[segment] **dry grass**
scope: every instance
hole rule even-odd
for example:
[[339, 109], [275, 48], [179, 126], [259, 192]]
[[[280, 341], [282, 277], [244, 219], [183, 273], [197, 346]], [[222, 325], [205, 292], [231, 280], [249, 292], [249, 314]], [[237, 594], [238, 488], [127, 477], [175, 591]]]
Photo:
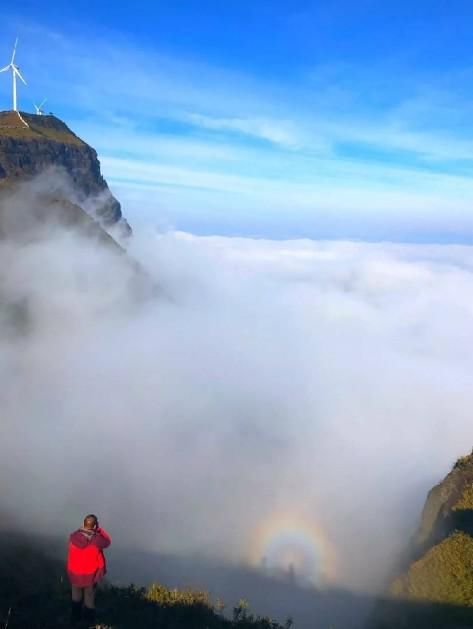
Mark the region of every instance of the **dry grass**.
[[26, 127], [21, 121], [18, 115], [12, 111], [0, 112], [0, 138], [11, 138], [19, 140], [46, 140], [66, 144], [70, 144], [78, 146], [83, 146], [86, 144], [78, 137], [60, 120], [53, 115], [39, 116], [25, 113], [21, 113], [22, 118], [28, 123], [29, 127]]

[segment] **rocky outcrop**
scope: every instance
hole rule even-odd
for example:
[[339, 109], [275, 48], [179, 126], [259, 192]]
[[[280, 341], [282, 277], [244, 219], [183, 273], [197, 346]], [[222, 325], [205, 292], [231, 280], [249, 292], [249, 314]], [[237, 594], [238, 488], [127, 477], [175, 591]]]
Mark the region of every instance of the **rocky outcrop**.
[[444, 603], [473, 608], [473, 453], [459, 459], [445, 479], [430, 491], [422, 515], [420, 526], [411, 546], [410, 552], [411, 560], [406, 569], [392, 584], [390, 593], [403, 599]]
[[83, 208], [106, 228], [117, 227], [121, 236], [130, 235], [131, 229], [122, 215], [120, 204], [110, 191], [106, 182], [101, 173], [96, 151], [77, 136], [60, 120], [51, 114], [41, 116], [10, 111], [0, 113], [0, 188], [10, 188], [20, 182], [31, 178], [51, 169], [58, 171], [63, 170], [69, 178], [70, 186], [65, 195], [65, 201], [79, 205]]

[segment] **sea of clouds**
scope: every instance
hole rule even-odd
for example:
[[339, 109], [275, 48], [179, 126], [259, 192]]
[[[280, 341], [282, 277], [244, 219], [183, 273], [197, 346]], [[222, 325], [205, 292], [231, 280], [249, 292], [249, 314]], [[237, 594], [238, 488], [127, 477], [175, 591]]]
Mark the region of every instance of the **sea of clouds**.
[[[39, 239], [0, 242], [0, 294], [4, 306], [0, 323], [0, 373], [2, 408], [0, 448], [1, 508], [19, 528], [65, 536], [88, 511], [97, 512], [118, 545], [184, 556], [198, 555], [235, 564], [258, 560], [248, 554], [260, 523], [284, 513], [320, 531], [320, 572], [331, 583], [367, 592], [382, 589], [416, 527], [428, 489], [442, 478], [457, 457], [471, 450], [473, 438], [473, 248], [461, 246], [370, 244], [359, 242], [274, 241], [198, 236], [178, 232], [156, 233], [151, 230], [134, 234], [127, 256], [138, 260], [155, 289], [138, 297], [130, 287], [137, 273], [124, 256], [60, 228]], [[27, 304], [28, 315], [20, 330], [12, 317], [18, 304]]]

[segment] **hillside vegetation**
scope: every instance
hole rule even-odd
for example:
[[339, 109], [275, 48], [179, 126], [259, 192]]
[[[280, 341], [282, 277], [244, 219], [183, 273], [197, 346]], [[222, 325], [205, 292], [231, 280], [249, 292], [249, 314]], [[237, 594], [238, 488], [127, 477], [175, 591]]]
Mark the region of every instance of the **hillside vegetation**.
[[423, 511], [420, 526], [410, 546], [405, 568], [392, 582], [388, 593], [390, 597], [378, 604], [370, 629], [395, 629], [399, 628], [420, 629], [465, 629], [473, 626], [473, 453], [459, 458], [446, 478], [430, 491]]
[[27, 123], [27, 127], [21, 120], [16, 112], [12, 111], [0, 112], [0, 136], [28, 140], [47, 140], [67, 144], [73, 144], [79, 146], [83, 146], [86, 144], [77, 136], [60, 120], [52, 115], [46, 115], [40, 116], [21, 112], [21, 118]]
[[[292, 624], [290, 620], [283, 626], [270, 619], [254, 616], [249, 610], [246, 601], [241, 601], [234, 609], [227, 610], [221, 601], [212, 602], [205, 591], [171, 589], [159, 584], [153, 584], [149, 588], [129, 587], [102, 586], [98, 596], [98, 626], [104, 629], [289, 629]], [[48, 558], [29, 544], [17, 540], [13, 542], [4, 540], [0, 553], [0, 627], [11, 629], [64, 629], [69, 626], [69, 588], [62, 563]]]
[[391, 587], [391, 593], [408, 599], [443, 602], [473, 607], [473, 537], [459, 531], [451, 534], [444, 540], [430, 549], [418, 560], [412, 563], [407, 572], [395, 580]]
[[431, 490], [427, 499], [418, 533], [415, 538], [411, 550], [412, 561], [405, 572], [395, 579], [391, 587], [391, 594], [410, 600], [421, 600], [456, 604], [473, 608], [473, 453], [459, 459], [445, 479]]

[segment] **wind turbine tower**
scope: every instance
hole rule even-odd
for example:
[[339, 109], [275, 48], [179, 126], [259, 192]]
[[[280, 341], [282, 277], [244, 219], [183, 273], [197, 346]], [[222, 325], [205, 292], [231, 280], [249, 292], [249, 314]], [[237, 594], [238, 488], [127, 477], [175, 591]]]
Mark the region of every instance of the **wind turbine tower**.
[[0, 73], [6, 71], [11, 70], [12, 74], [13, 90], [13, 110], [18, 112], [17, 101], [17, 86], [16, 81], [18, 76], [22, 82], [27, 85], [26, 81], [21, 74], [19, 68], [15, 63], [15, 59], [17, 46], [18, 42], [18, 36], [15, 41], [15, 42], [11, 59], [10, 63], [6, 66], [4, 68], [0, 69]]

